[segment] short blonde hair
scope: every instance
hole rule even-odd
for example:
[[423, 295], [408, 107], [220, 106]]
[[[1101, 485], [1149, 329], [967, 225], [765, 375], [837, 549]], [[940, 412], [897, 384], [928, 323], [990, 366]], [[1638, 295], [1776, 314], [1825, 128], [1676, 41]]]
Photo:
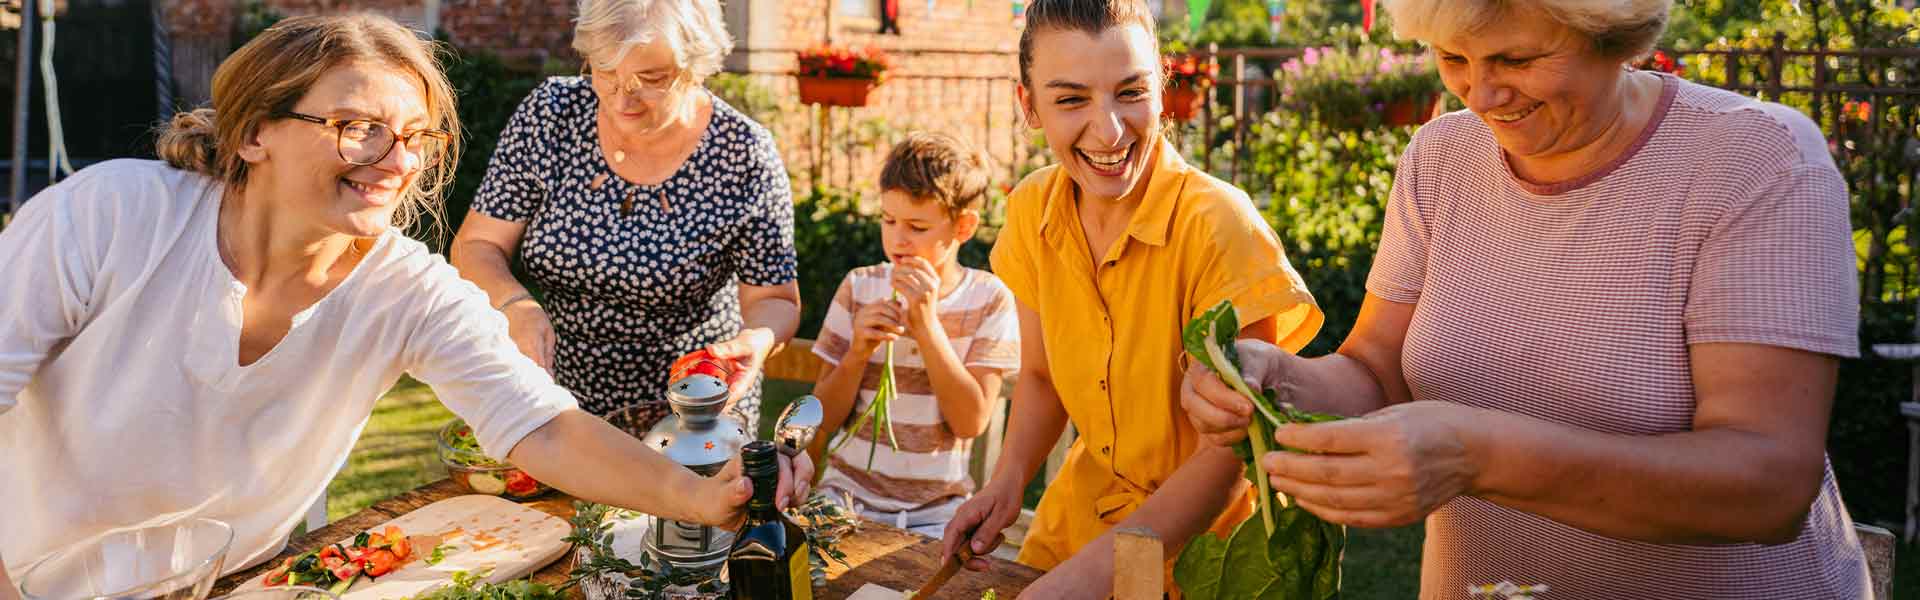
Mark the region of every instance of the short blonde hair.
[[732, 50], [734, 41], [727, 30], [724, 15], [717, 0], [580, 0], [572, 47], [596, 70], [612, 70], [633, 47], [661, 39], [670, 47], [680, 68], [689, 71], [698, 82], [720, 71], [724, 57]]
[[1526, 11], [1540, 11], [1555, 21], [1586, 36], [1599, 55], [1622, 60], [1633, 60], [1649, 54], [1666, 28], [1673, 0], [1383, 0], [1382, 4], [1391, 17], [1395, 34], [1401, 38], [1418, 40], [1428, 43], [1481, 30], [1509, 14]]
[[373, 61], [417, 76], [423, 88], [430, 127], [453, 133], [443, 155], [429, 158], [410, 190], [404, 191], [391, 225], [405, 230], [424, 217], [435, 228], [428, 233], [436, 236], [445, 228], [440, 195], [451, 183], [462, 146], [454, 89], [438, 63], [444, 48], [385, 17], [368, 13], [339, 16], [301, 16], [284, 19], [260, 33], [219, 64], [212, 81], [212, 107], [182, 112], [158, 128], [155, 154], [173, 167], [217, 178], [233, 189], [244, 188], [250, 174], [249, 165], [237, 151], [266, 122], [304, 98], [320, 78], [331, 69], [359, 61]]

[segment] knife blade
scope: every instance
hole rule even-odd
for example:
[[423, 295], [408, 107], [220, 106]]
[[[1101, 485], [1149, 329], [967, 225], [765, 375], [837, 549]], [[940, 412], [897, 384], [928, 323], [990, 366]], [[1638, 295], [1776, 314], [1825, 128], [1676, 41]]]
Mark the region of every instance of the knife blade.
[[931, 598], [933, 593], [937, 590], [956, 574], [963, 565], [971, 560], [974, 556], [970, 548], [963, 545], [958, 555], [948, 555], [943, 562], [940, 570], [909, 598], [916, 600], [925, 600]]

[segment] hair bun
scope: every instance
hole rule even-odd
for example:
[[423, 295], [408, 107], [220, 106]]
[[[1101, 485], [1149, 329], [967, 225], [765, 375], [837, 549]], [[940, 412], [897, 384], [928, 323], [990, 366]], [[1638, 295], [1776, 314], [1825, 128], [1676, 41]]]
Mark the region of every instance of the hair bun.
[[215, 133], [215, 111], [209, 107], [176, 113], [163, 127], [154, 144], [157, 156], [175, 168], [210, 175], [217, 176], [215, 165], [217, 141]]

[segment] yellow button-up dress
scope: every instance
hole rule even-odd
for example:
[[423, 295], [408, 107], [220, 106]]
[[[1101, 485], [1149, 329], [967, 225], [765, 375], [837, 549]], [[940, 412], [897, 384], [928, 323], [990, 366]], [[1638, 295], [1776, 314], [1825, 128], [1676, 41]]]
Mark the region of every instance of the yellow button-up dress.
[[[1051, 568], [1128, 516], [1193, 454], [1201, 441], [1178, 402], [1183, 369], [1181, 331], [1186, 322], [1224, 299], [1232, 299], [1244, 325], [1274, 316], [1279, 346], [1296, 352], [1316, 335], [1325, 317], [1285, 256], [1276, 236], [1244, 192], [1187, 165], [1169, 143], [1161, 141], [1145, 196], [1125, 232], [1095, 264], [1078, 214], [1076, 185], [1058, 165], [1045, 168], [1024, 179], [1009, 196], [1007, 221], [992, 253], [992, 267], [1020, 302], [1039, 314], [1053, 383], [1078, 434], [1059, 473], [1047, 488], [1019, 555], [1020, 562], [1044, 569]], [[1211, 528], [1224, 537], [1254, 510], [1251, 492], [1231, 504]]]

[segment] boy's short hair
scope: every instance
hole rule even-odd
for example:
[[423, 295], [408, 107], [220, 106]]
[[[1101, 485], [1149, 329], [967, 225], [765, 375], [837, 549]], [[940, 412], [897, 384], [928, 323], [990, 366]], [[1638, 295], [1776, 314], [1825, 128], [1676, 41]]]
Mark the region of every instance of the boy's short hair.
[[922, 132], [913, 132], [893, 146], [880, 175], [880, 190], [885, 191], [901, 191], [918, 200], [936, 202], [952, 217], [956, 218], [965, 211], [981, 209], [992, 176], [986, 158], [958, 139], [945, 134]]

